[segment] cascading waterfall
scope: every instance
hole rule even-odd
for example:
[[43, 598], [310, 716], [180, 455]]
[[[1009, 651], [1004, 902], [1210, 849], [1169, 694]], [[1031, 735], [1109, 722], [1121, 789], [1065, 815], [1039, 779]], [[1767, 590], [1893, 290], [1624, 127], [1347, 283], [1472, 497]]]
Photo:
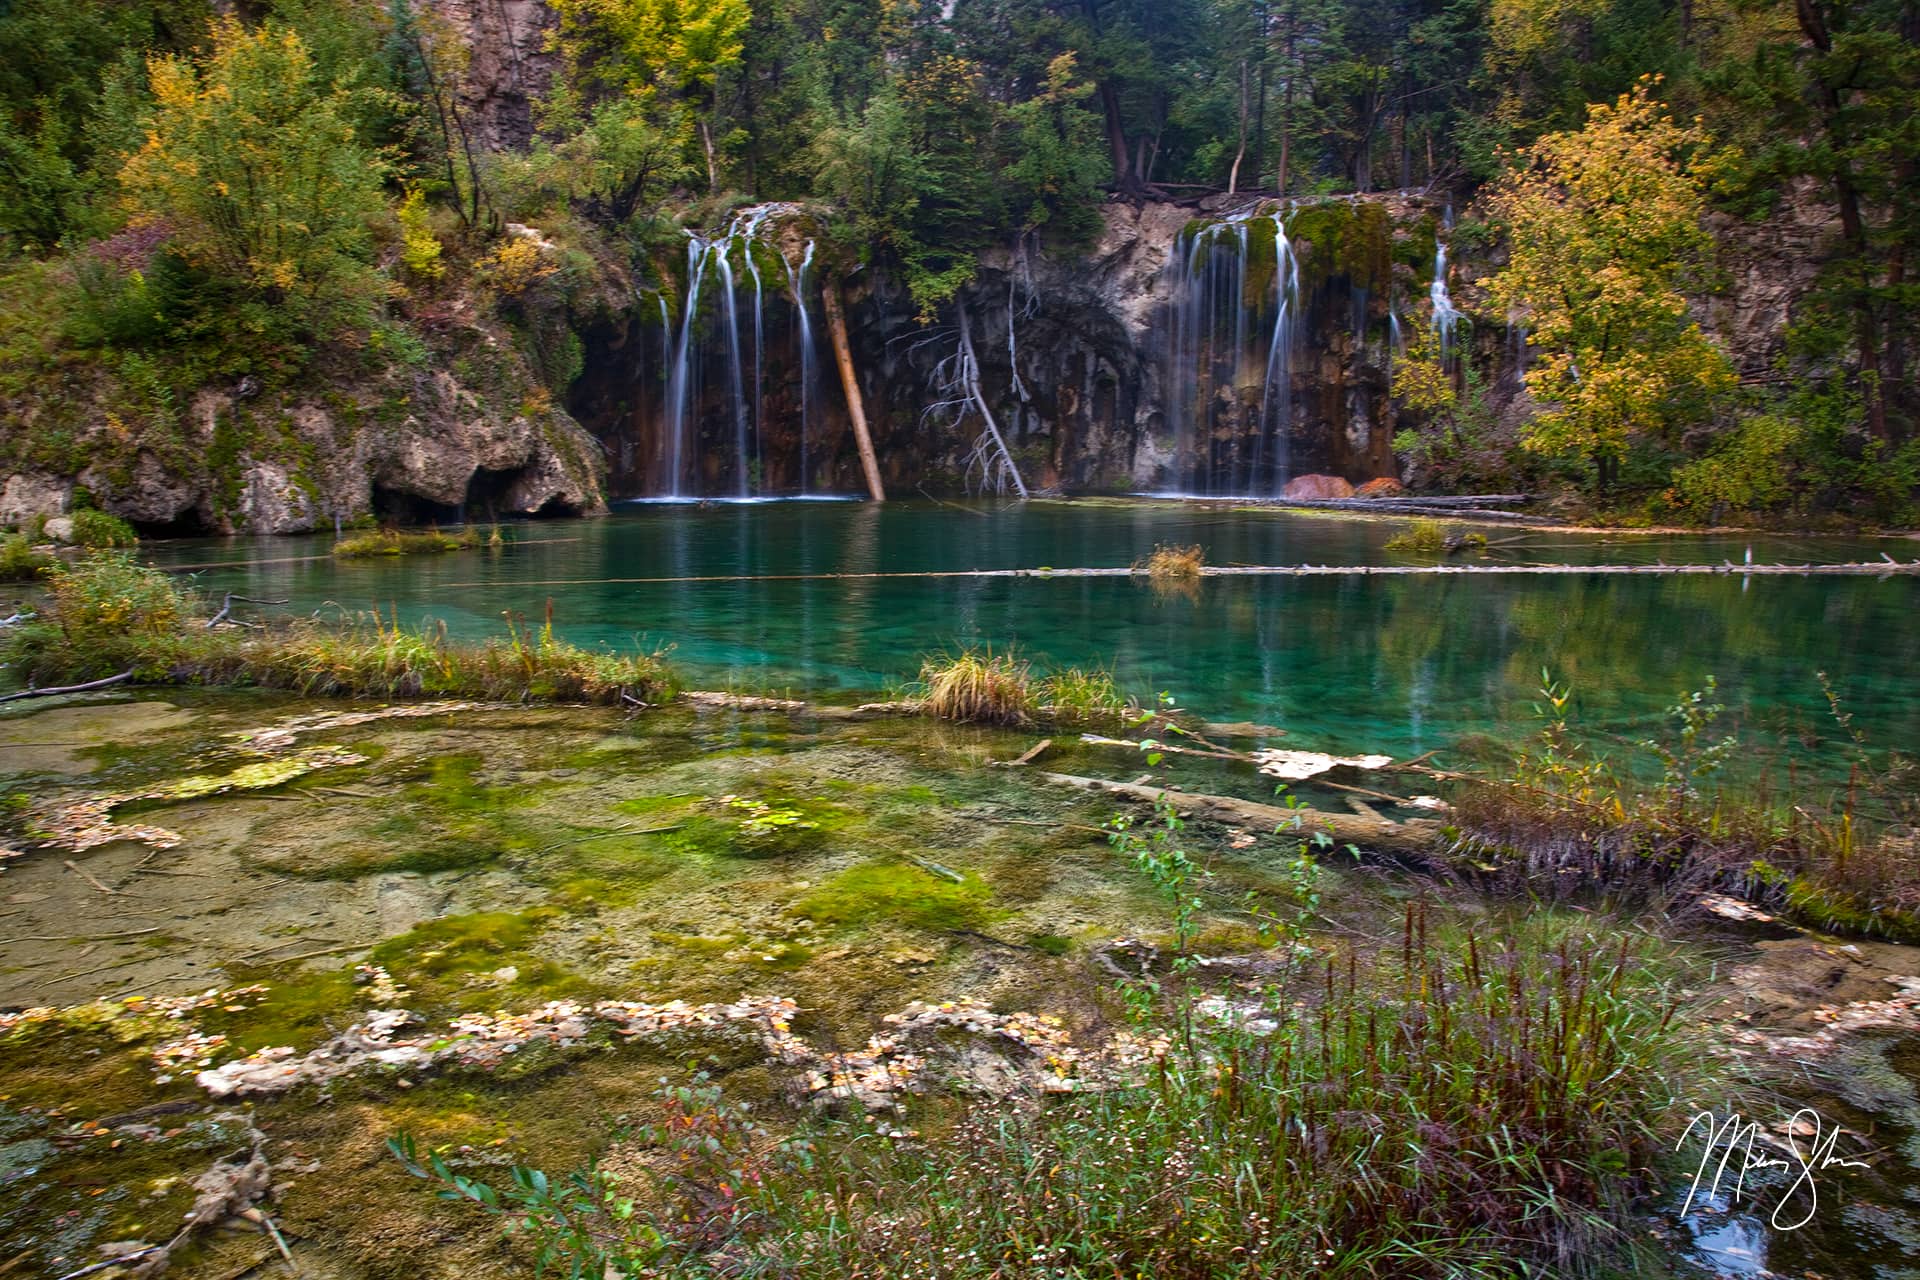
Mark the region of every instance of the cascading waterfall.
[[[762, 205], [738, 211], [722, 234], [709, 238], [689, 231], [687, 289], [676, 337], [662, 298], [663, 341], [670, 352], [663, 421], [668, 442], [665, 496], [676, 499], [695, 495], [701, 487], [688, 468], [697, 458], [703, 367], [702, 331], [717, 322], [725, 350], [727, 407], [732, 429], [733, 495], [744, 499], [768, 490], [766, 449], [768, 361], [765, 282], [753, 248], [774, 217], [790, 206]], [[816, 393], [816, 353], [805, 299], [815, 244], [808, 239], [800, 265], [786, 261], [790, 296], [796, 317], [801, 368], [801, 491], [806, 492], [809, 461], [806, 454]], [[702, 295], [712, 274], [720, 292], [718, 317], [702, 317]], [[745, 283], [751, 283], [750, 352], [742, 312], [746, 308], [741, 294]], [[736, 254], [745, 267], [744, 282], [735, 269]]]
[[1275, 275], [1276, 305], [1261, 406], [1262, 440], [1266, 439], [1269, 426], [1272, 433], [1273, 490], [1276, 494], [1283, 488], [1289, 474], [1292, 415], [1292, 355], [1296, 339], [1300, 289], [1298, 262], [1280, 217], [1274, 217], [1276, 270]]
[[[1447, 249], [1444, 238], [1436, 238], [1434, 270], [1429, 292], [1432, 315], [1431, 321], [1438, 338], [1442, 363], [1449, 357], [1456, 327], [1463, 315], [1452, 303], [1447, 281], [1448, 269]], [[1450, 229], [1453, 221], [1451, 207], [1444, 218], [1444, 227]]]
[[811, 477], [810, 445], [813, 431], [812, 418], [817, 389], [817, 363], [807, 302], [809, 277], [815, 250], [814, 241], [807, 240], [801, 261], [797, 265], [789, 261], [787, 265], [790, 293], [798, 328], [801, 360], [801, 415], [799, 445], [800, 471], [800, 496], [809, 496]]
[[679, 336], [675, 348], [667, 392], [666, 413], [669, 448], [668, 496], [680, 499], [685, 478], [685, 445], [694, 406], [697, 402], [699, 365], [693, 346], [702, 286], [711, 245], [696, 235], [689, 233], [688, 284]]
[[[1170, 303], [1166, 412], [1183, 468], [1185, 491], [1198, 494], [1250, 494], [1266, 479], [1275, 492], [1287, 479], [1292, 411], [1293, 353], [1301, 327], [1299, 267], [1281, 215], [1242, 214], [1181, 234], [1168, 260]], [[1273, 278], [1271, 290], [1258, 278], [1270, 226]]]

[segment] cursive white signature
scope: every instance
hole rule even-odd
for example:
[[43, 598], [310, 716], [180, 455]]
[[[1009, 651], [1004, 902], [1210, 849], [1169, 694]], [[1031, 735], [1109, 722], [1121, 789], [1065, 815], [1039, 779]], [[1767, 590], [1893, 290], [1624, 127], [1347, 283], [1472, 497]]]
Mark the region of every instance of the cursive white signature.
[[[1823, 1117], [1812, 1108], [1803, 1108], [1787, 1120], [1785, 1141], [1756, 1150], [1756, 1144], [1767, 1140], [1760, 1125], [1733, 1111], [1724, 1118], [1708, 1110], [1694, 1115], [1675, 1148], [1678, 1152], [1698, 1131], [1704, 1134], [1705, 1146], [1680, 1215], [1684, 1218], [1699, 1197], [1702, 1201], [1718, 1196], [1731, 1165], [1735, 1176], [1728, 1203], [1736, 1203], [1744, 1196], [1747, 1173], [1773, 1168], [1795, 1174], [1767, 1220], [1776, 1231], [1792, 1231], [1809, 1223], [1818, 1211], [1818, 1189], [1814, 1174], [1833, 1168], [1869, 1168], [1868, 1162], [1840, 1157], [1833, 1150], [1842, 1132], [1837, 1126], [1829, 1130]], [[1805, 1212], [1790, 1221], [1782, 1220], [1793, 1204], [1804, 1201]]]

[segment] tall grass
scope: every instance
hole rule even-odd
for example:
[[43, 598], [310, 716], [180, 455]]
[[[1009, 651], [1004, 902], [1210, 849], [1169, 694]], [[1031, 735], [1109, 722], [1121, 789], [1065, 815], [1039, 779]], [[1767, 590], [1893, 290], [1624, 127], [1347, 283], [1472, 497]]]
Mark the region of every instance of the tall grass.
[[242, 629], [208, 629], [201, 602], [165, 573], [140, 566], [122, 553], [104, 553], [52, 571], [48, 615], [20, 629], [7, 643], [7, 661], [16, 672], [38, 684], [78, 682], [132, 670], [140, 683], [246, 685], [332, 696], [394, 698], [433, 696], [609, 703], [662, 701], [673, 693], [675, 680], [661, 652], [629, 654], [583, 649], [555, 637], [550, 612], [538, 630], [509, 615], [504, 638], [475, 645], [453, 642], [442, 623], [408, 629], [371, 611], [328, 622], [311, 620]]
[[796, 1280], [1003, 1280], [1014, 1277], [1159, 1277], [1186, 1280], [1295, 1276], [1440, 1277], [1575, 1271], [1625, 1248], [1620, 1222], [1650, 1181], [1676, 1113], [1682, 1066], [1696, 1088], [1710, 1072], [1678, 1022], [1653, 947], [1528, 927], [1502, 936], [1430, 936], [1424, 912], [1410, 908], [1398, 947], [1310, 971], [1265, 992], [1243, 1021], [1173, 1051], [1138, 1082], [1037, 1108], [1012, 1100], [974, 1110], [947, 1136], [911, 1146], [879, 1138], [859, 1123], [808, 1133], [804, 1142], [730, 1158], [706, 1179], [675, 1175], [655, 1186], [604, 1185], [607, 1202], [638, 1203], [640, 1212], [587, 1224], [534, 1213], [531, 1229], [558, 1262], [636, 1274], [778, 1276]]
[[1599, 754], [1571, 724], [1572, 691], [1547, 678], [1541, 691], [1542, 730], [1505, 777], [1475, 780], [1454, 796], [1460, 863], [1481, 884], [1553, 899], [1574, 893], [1663, 894], [1680, 901], [1708, 891], [1730, 892], [1819, 928], [1920, 941], [1920, 863], [1912, 836], [1920, 817], [1915, 765], [1894, 753], [1881, 759], [1870, 752], [1831, 685], [1819, 675], [1842, 741], [1828, 746], [1849, 763], [1848, 785], [1823, 789], [1790, 768], [1784, 793], [1762, 781], [1746, 787], [1722, 786], [1722, 767], [1748, 750], [1715, 726], [1722, 709], [1715, 684], [1682, 696], [1669, 708], [1667, 733], [1636, 744], [1637, 753], [1617, 760]]

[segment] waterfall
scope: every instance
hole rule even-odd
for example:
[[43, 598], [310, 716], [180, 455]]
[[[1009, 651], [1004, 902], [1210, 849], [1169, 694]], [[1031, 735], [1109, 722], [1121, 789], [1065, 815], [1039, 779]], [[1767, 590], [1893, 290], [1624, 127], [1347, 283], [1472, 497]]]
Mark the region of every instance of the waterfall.
[[1300, 291], [1298, 263], [1280, 216], [1274, 216], [1276, 316], [1270, 342], [1261, 408], [1263, 436], [1270, 425], [1274, 443], [1272, 454], [1273, 491], [1278, 494], [1289, 477], [1292, 412], [1292, 360]]
[[810, 444], [812, 432], [812, 417], [816, 393], [817, 361], [807, 303], [809, 274], [815, 251], [815, 243], [810, 238], [806, 243], [802, 259], [797, 265], [789, 261], [787, 265], [790, 292], [799, 331], [801, 362], [801, 417], [799, 443], [800, 469], [800, 496], [808, 496], [811, 478]]
[[667, 423], [670, 465], [667, 496], [681, 498], [685, 474], [686, 438], [697, 398], [698, 362], [693, 342], [701, 291], [710, 245], [699, 237], [689, 233], [688, 286], [667, 394]]
[[[1197, 494], [1253, 494], [1284, 485], [1290, 458], [1292, 356], [1301, 330], [1300, 268], [1281, 215], [1240, 214], [1181, 233], [1165, 267], [1169, 293], [1166, 414], [1186, 492]], [[1249, 270], [1264, 266], [1265, 232], [1271, 225], [1273, 282], [1270, 289]]]
[[[721, 234], [708, 237], [689, 231], [687, 286], [677, 337], [662, 297], [663, 342], [669, 351], [664, 420], [668, 461], [665, 497], [694, 496], [700, 487], [687, 471], [698, 455], [703, 329], [717, 323], [724, 341], [732, 437], [733, 492], [744, 500], [768, 488], [765, 448], [766, 388], [766, 289], [754, 247], [772, 218], [793, 206], [761, 205], [738, 211]], [[808, 240], [802, 264], [787, 263], [789, 288], [798, 323], [802, 369], [802, 492], [806, 487], [806, 450], [817, 379], [811, 327], [805, 303], [807, 276], [815, 246]], [[742, 315], [746, 303], [735, 266], [736, 252], [745, 266], [745, 279], [751, 283], [751, 373]], [[709, 273], [718, 277], [719, 316], [704, 319], [699, 309]]]
[[[1443, 238], [1436, 237], [1434, 270], [1429, 292], [1432, 314], [1432, 323], [1439, 340], [1440, 356], [1443, 363], [1449, 354], [1455, 330], [1463, 314], [1452, 303], [1447, 281], [1448, 268], [1447, 249]], [[1446, 212], [1443, 226], [1450, 229], [1452, 224], [1452, 211], [1450, 206]]]

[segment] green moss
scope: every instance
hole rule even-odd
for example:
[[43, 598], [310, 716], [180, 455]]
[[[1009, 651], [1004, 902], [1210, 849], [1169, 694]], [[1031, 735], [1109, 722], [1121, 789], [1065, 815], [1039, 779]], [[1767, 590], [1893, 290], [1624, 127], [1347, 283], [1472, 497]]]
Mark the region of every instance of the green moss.
[[1057, 957], [1066, 955], [1072, 950], [1073, 944], [1071, 939], [1061, 935], [1036, 933], [1029, 936], [1026, 942], [1030, 947], [1047, 955]]
[[351, 1024], [364, 1010], [366, 1002], [351, 965], [310, 973], [295, 972], [283, 978], [273, 977], [273, 965], [235, 976], [236, 982], [262, 982], [270, 988], [256, 1006], [235, 1013], [216, 1008], [195, 1015], [202, 1030], [228, 1035], [230, 1044], [242, 1054], [286, 1045], [303, 1050], [317, 1045]]
[[459, 814], [492, 813], [530, 803], [533, 798], [524, 787], [486, 786], [475, 780], [484, 763], [482, 757], [470, 753], [438, 757], [429, 765], [430, 775], [426, 782], [406, 788], [402, 797], [411, 804], [427, 805], [438, 811]]
[[968, 874], [959, 885], [911, 864], [886, 862], [856, 866], [830, 879], [795, 904], [793, 913], [823, 925], [865, 925], [889, 921], [931, 931], [976, 927], [985, 921], [991, 890], [977, 875]]
[[1390, 286], [1394, 249], [1392, 218], [1384, 207], [1376, 203], [1338, 200], [1300, 208], [1288, 221], [1289, 237], [1307, 247], [1301, 257], [1302, 289], [1311, 290], [1336, 279], [1345, 279], [1356, 287], [1379, 292]]

